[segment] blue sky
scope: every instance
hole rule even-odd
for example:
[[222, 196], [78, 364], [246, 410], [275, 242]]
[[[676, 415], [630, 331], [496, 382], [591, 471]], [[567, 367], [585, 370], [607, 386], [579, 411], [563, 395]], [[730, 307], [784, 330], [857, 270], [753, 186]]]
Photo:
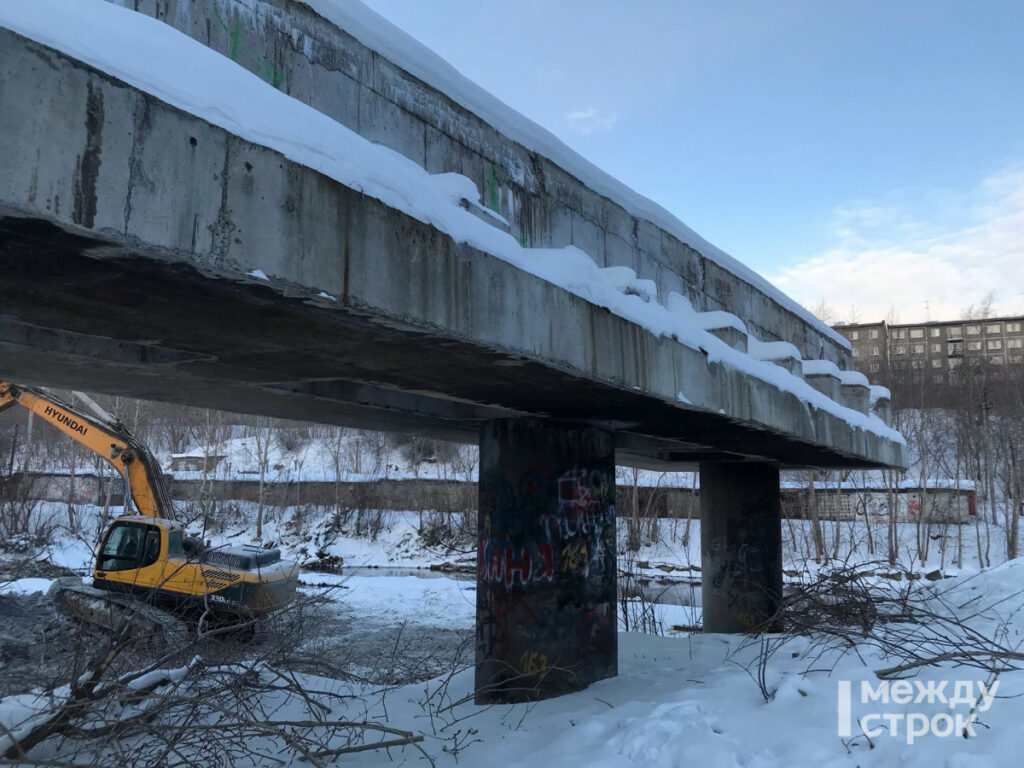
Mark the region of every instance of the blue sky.
[[1024, 314], [1024, 2], [955, 2], [903, 0], [735, 0], [729, 3], [670, 0], [539, 0], [365, 0], [369, 6], [436, 51], [467, 76], [549, 130], [593, 162], [669, 209], [702, 235], [756, 269], [804, 304], [829, 303], [842, 319], [878, 320], [893, 308], [902, 321], [953, 318], [994, 290], [996, 311]]

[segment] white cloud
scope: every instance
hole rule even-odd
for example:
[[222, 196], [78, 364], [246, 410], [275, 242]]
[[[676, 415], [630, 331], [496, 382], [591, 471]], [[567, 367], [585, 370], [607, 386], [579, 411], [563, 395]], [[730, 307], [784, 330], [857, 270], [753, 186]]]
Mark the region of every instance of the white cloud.
[[617, 112], [601, 110], [593, 106], [588, 106], [568, 112], [564, 118], [573, 129], [585, 134], [610, 131], [617, 124]]
[[832, 245], [820, 254], [785, 268], [769, 279], [802, 304], [813, 305], [823, 301], [835, 307], [840, 316], [847, 315], [852, 305], [861, 321], [881, 320], [894, 308], [901, 322], [959, 318], [966, 307], [979, 304], [989, 292], [995, 292], [995, 311], [1001, 314], [1024, 314], [1024, 166], [1016, 166], [992, 175], [966, 194], [891, 194], [885, 201], [846, 206], [835, 211], [831, 232]]

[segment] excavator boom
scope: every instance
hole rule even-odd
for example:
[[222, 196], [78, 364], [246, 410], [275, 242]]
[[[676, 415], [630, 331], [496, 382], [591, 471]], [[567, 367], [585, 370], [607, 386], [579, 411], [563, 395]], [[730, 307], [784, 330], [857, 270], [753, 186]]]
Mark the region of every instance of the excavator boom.
[[23, 406], [108, 462], [127, 480], [133, 502], [140, 515], [174, 520], [173, 508], [162, 480], [159, 465], [146, 446], [132, 435], [130, 431], [118, 422], [103, 420], [76, 407], [47, 391], [0, 381], [0, 412], [17, 404]]

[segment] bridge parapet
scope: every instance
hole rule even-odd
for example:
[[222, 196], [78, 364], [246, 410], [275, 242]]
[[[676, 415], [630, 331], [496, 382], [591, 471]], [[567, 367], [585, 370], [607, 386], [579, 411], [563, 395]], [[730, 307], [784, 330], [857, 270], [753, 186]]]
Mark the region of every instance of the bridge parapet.
[[557, 248], [573, 244], [588, 254], [600, 267], [631, 267], [640, 279], [652, 281], [663, 304], [672, 292], [685, 296], [698, 311], [724, 310], [740, 318], [753, 335], [766, 342], [785, 341], [795, 345], [804, 359], [828, 359], [844, 369], [850, 367], [849, 345], [842, 337], [738, 261], [708, 243], [665, 210], [598, 169], [549, 134], [457, 73], [442, 59], [360, 4], [323, 0], [109, 0], [162, 20], [228, 57], [282, 91], [320, 111], [364, 137], [398, 151], [433, 174], [458, 173], [472, 179], [480, 191], [484, 207], [498, 213], [522, 245], [532, 248]]

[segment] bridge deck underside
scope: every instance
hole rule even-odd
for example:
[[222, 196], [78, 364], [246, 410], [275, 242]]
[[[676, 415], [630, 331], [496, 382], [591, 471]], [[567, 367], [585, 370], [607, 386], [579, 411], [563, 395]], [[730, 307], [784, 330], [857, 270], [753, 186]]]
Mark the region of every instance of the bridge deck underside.
[[457, 441], [476, 442], [481, 421], [511, 415], [533, 415], [601, 425], [615, 429], [620, 463], [654, 467], [718, 460], [767, 459], [789, 466], [874, 466], [868, 460], [797, 440], [716, 414], [684, 407], [475, 344], [374, 317], [348, 307], [284, 296], [272, 287], [206, 276], [190, 265], [151, 258], [114, 244], [67, 232], [44, 221], [7, 216], [0, 225], [0, 378], [199, 406], [384, 430], [414, 431]]

